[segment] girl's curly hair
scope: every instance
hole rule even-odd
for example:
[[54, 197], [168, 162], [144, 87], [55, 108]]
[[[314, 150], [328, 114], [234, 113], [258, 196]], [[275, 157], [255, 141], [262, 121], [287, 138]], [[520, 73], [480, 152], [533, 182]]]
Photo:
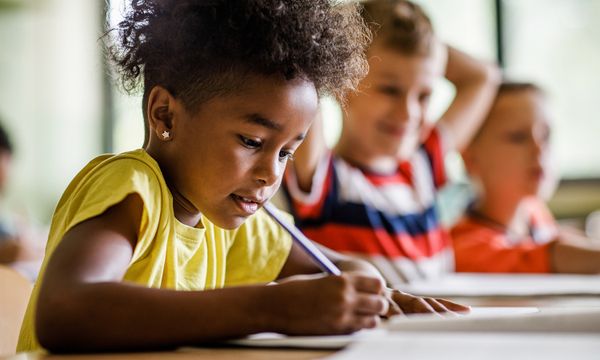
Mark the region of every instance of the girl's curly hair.
[[280, 75], [289, 80], [300, 77], [312, 82], [320, 94], [330, 94], [340, 98], [349, 90], [354, 89], [367, 70], [364, 52], [370, 40], [370, 33], [360, 16], [358, 6], [326, 0], [132, 0], [124, 19], [116, 28], [108, 30], [105, 36], [113, 41], [107, 47], [109, 57], [115, 64], [125, 90], [131, 93], [137, 90], [143, 78], [145, 103], [150, 89], [159, 84], [183, 101], [184, 105], [190, 109], [215, 96], [226, 93], [243, 84], [245, 74]]

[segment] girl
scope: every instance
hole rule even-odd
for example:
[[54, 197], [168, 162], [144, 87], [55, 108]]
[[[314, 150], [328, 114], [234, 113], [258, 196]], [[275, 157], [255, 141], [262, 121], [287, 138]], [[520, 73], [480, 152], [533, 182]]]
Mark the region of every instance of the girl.
[[[31, 350], [41, 346], [53, 351], [80, 351], [155, 348], [197, 343], [268, 331], [290, 334], [337, 334], [375, 326], [387, 307], [381, 281], [365, 264], [339, 257], [332, 259], [343, 269], [364, 272], [290, 280], [274, 286], [259, 285], [296, 274], [319, 271], [260, 207], [278, 188], [285, 165], [303, 139], [317, 110], [319, 94], [330, 92], [339, 95], [353, 87], [366, 68], [362, 52], [368, 38], [355, 6], [340, 8], [328, 0], [292, 1], [258, 1], [142, 0], [132, 2], [130, 12], [118, 28], [118, 42], [109, 49], [129, 90], [143, 78], [143, 108], [147, 132], [144, 148], [119, 155], [103, 155], [91, 161], [72, 181], [60, 200], [54, 214], [43, 271], [43, 280], [36, 286], [23, 324], [18, 350]], [[395, 299], [404, 311], [444, 311], [451, 303], [420, 299], [396, 292]]]

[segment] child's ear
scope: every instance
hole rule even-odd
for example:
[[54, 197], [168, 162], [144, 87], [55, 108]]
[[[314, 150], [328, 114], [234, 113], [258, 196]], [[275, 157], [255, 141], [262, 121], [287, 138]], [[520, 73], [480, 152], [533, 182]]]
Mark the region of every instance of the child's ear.
[[168, 141], [172, 138], [173, 118], [174, 120], [177, 105], [174, 96], [166, 89], [160, 86], [155, 86], [149, 93], [147, 106], [148, 122], [151, 136], [153, 134], [161, 140]]

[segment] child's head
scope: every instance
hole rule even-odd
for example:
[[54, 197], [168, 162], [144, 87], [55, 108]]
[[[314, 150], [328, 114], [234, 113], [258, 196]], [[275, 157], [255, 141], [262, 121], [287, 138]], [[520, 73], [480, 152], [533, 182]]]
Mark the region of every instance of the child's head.
[[207, 1], [195, 0], [163, 0], [145, 1], [135, 0], [125, 19], [118, 27], [118, 42], [111, 47], [111, 55], [119, 68], [126, 88], [133, 89], [143, 77], [144, 91], [143, 102], [147, 133], [146, 149], [159, 163], [176, 197], [181, 197], [186, 208], [199, 211], [221, 227], [231, 228], [237, 226], [277, 190], [286, 161], [299, 145], [317, 111], [318, 96], [325, 93], [340, 96], [354, 87], [366, 70], [364, 51], [369, 36], [355, 5], [339, 6], [328, 0], [288, 1], [274, 0]]
[[421, 131], [434, 81], [444, 73], [443, 56], [435, 39], [431, 22], [419, 6], [403, 0], [374, 0], [364, 3], [363, 17], [373, 32], [374, 39], [367, 52], [369, 72], [359, 85], [359, 92], [350, 96], [347, 103], [347, 114], [344, 125], [344, 136], [348, 136], [372, 156], [390, 156], [404, 158], [410, 157], [419, 143]]
[[10, 174], [10, 168], [13, 150], [13, 146], [9, 137], [3, 126], [0, 125], [0, 191], [3, 190]]
[[504, 83], [500, 87], [495, 101], [483, 125], [463, 154], [467, 171], [485, 194], [493, 193], [504, 198], [519, 200], [532, 195], [538, 195], [542, 185], [551, 176], [549, 166], [549, 153], [550, 121], [544, 93], [536, 85], [528, 83]]

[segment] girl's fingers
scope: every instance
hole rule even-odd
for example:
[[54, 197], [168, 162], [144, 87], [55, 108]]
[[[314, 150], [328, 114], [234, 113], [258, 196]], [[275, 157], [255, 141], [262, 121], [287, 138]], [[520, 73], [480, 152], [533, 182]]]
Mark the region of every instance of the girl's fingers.
[[452, 311], [462, 313], [466, 313], [470, 312], [470, 306], [461, 305], [445, 299], [436, 299], [439, 303], [443, 304], [446, 308]]
[[436, 312], [446, 316], [454, 317], [457, 316], [457, 313], [449, 309], [441, 302], [437, 299], [431, 298], [424, 298], [424, 299]]
[[380, 320], [379, 316], [361, 316], [357, 318], [357, 323], [359, 326], [358, 330], [366, 328], [374, 328], [378, 326], [380, 322]]
[[392, 295], [394, 300], [400, 307], [404, 313], [446, 313], [450, 314], [459, 313], [467, 313], [470, 311], [470, 307], [455, 303], [451, 301], [443, 299], [427, 298], [423, 298], [406, 293], [397, 290], [393, 290]]
[[358, 294], [355, 307], [355, 314], [371, 316], [378, 315], [386, 314], [388, 311], [389, 305], [388, 301], [384, 297], [379, 295], [365, 294]]
[[392, 295], [394, 300], [405, 314], [416, 313], [436, 313], [435, 309], [430, 305], [423, 299], [409, 294], [398, 291], [394, 291]]
[[384, 287], [382, 283], [381, 279], [375, 277], [358, 274], [354, 273], [356, 274], [352, 274], [350, 278], [354, 286], [357, 291], [362, 292], [374, 294], [380, 294]]

